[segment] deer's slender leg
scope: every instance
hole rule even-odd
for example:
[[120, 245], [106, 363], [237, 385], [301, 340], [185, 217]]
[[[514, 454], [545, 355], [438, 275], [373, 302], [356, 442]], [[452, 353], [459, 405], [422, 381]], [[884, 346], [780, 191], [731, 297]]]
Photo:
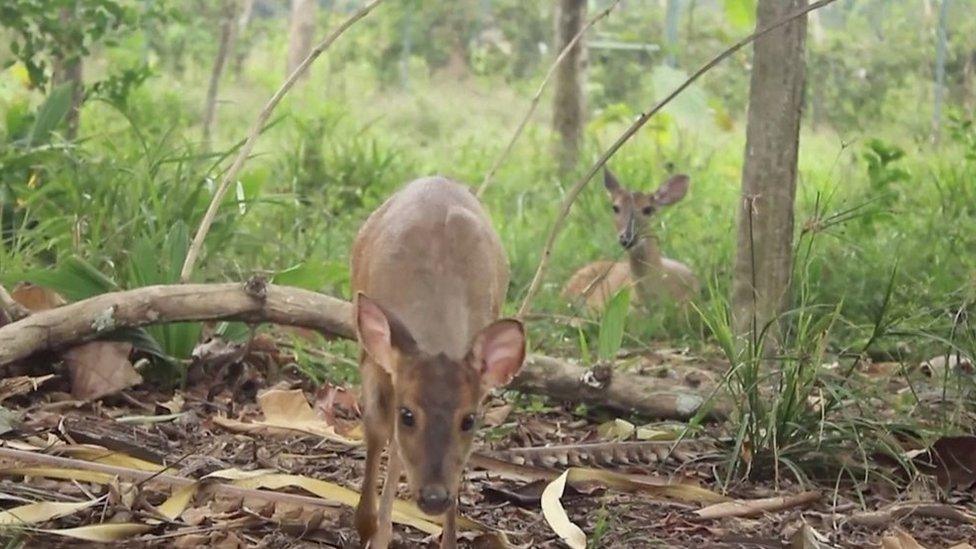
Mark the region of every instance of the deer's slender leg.
[[365, 473], [359, 502], [356, 509], [354, 522], [360, 538], [360, 547], [365, 547], [377, 530], [377, 516], [376, 501], [377, 479], [379, 472], [379, 464], [383, 448], [383, 438], [366, 436], [367, 452], [365, 464]]
[[457, 538], [456, 530], [457, 502], [456, 500], [446, 513], [444, 525], [441, 538], [440, 549], [456, 549], [457, 546], [456, 542]]
[[387, 473], [380, 499], [377, 530], [373, 537], [370, 549], [386, 549], [392, 539], [392, 508], [402, 471], [402, 465], [395, 441], [391, 440], [388, 449], [389, 455]]

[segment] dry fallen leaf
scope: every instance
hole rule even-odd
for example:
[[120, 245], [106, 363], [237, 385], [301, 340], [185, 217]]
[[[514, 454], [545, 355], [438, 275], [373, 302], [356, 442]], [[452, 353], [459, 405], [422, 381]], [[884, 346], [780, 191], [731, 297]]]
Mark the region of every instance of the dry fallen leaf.
[[634, 434], [636, 427], [631, 423], [620, 418], [600, 424], [597, 428], [597, 432], [603, 439], [618, 440], [627, 440]]
[[598, 483], [613, 489], [625, 492], [639, 493], [659, 497], [666, 497], [680, 501], [685, 501], [699, 503], [727, 502], [729, 498], [709, 490], [693, 484], [677, 483], [666, 483], [656, 484], [634, 478], [630, 476], [599, 469], [575, 467], [567, 470], [569, 483], [576, 488], [586, 483]]
[[544, 517], [554, 532], [572, 549], [586, 549], [586, 537], [584, 533], [578, 526], [571, 522], [562, 505], [560, 499], [564, 491], [569, 471], [565, 471], [547, 486], [542, 495], [541, 504]]
[[0, 512], [0, 526], [9, 526], [33, 524], [63, 517], [93, 506], [101, 501], [97, 499], [80, 502], [40, 502], [20, 506]]
[[893, 527], [894, 535], [883, 536], [881, 541], [882, 549], [926, 549], [920, 544], [906, 531], [898, 527]]
[[120, 452], [111, 451], [99, 446], [89, 445], [64, 445], [60, 444], [46, 449], [54, 453], [66, 455], [82, 460], [144, 471], [161, 472], [167, 469], [165, 466], [130, 456]]
[[225, 480], [244, 480], [278, 473], [273, 469], [267, 469], [243, 470], [236, 468], [232, 468], [215, 471], [204, 476], [203, 479], [211, 479], [213, 478]]
[[510, 415], [514, 408], [511, 404], [505, 404], [499, 406], [493, 407], [489, 409], [483, 414], [482, 425], [486, 427], [496, 427], [502, 425]]
[[258, 396], [258, 401], [266, 420], [249, 423], [218, 416], [213, 418], [214, 423], [223, 427], [237, 432], [275, 434], [298, 431], [318, 436], [333, 441], [353, 446], [362, 444], [361, 437], [351, 438], [355, 435], [359, 435], [358, 431], [348, 433], [349, 437], [338, 434], [334, 427], [316, 416], [301, 390], [275, 390], [268, 391]]
[[37, 530], [44, 533], [57, 535], [87, 541], [102, 543], [109, 543], [129, 538], [150, 531], [154, 526], [136, 523], [107, 523], [103, 524], [56, 530], [44, 529]]
[[116, 477], [110, 474], [80, 469], [55, 468], [51, 467], [13, 467], [0, 469], [0, 476], [13, 476], [40, 477], [56, 479], [73, 480], [81, 482], [91, 482], [97, 484], [110, 484]]
[[129, 360], [132, 344], [124, 342], [104, 341], [94, 341], [74, 347], [64, 353], [63, 358], [69, 369], [73, 396], [80, 400], [94, 400], [141, 383], [142, 379]]
[[920, 452], [913, 456], [913, 461], [920, 471], [936, 476], [939, 485], [946, 489], [950, 489], [954, 487], [966, 487], [976, 482], [976, 436], [957, 436], [953, 437], [943, 437], [938, 440], [926, 451]]
[[196, 493], [199, 486], [197, 482], [174, 489], [170, 497], [156, 508], [161, 515], [172, 521], [177, 519], [186, 509], [193, 497]]
[[[261, 488], [274, 490], [286, 487], [298, 487], [324, 499], [352, 507], [357, 506], [359, 499], [359, 494], [353, 490], [332, 483], [298, 475], [280, 474], [266, 474], [233, 481], [233, 484], [244, 488], [257, 489]], [[439, 523], [441, 518], [427, 516], [412, 504], [400, 500], [396, 500], [393, 507], [392, 518], [394, 522], [410, 526], [430, 534], [440, 534], [441, 528], [435, 521]], [[471, 527], [478, 525], [472, 521], [463, 517], [458, 517], [458, 526], [462, 529], [478, 529]]]
[[808, 524], [804, 522], [800, 528], [794, 533], [791, 539], [790, 549], [825, 549], [828, 547], [826, 537], [819, 533]]
[[643, 426], [637, 427], [636, 432], [636, 440], [642, 440], [655, 441], [676, 440], [679, 436], [682, 429], [673, 428], [671, 429], [656, 427], [651, 424]]

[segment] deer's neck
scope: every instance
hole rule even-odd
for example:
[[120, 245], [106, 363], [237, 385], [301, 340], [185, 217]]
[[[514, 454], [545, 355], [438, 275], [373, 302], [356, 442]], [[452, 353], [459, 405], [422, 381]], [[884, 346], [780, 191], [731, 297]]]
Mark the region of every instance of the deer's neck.
[[662, 260], [662, 255], [658, 244], [657, 239], [654, 235], [648, 234], [639, 242], [630, 249], [628, 253], [631, 267], [635, 274], [650, 274], [660, 271]]
[[629, 251], [629, 262], [633, 279], [638, 293], [645, 301], [652, 298], [660, 284], [659, 283], [662, 276], [662, 255], [656, 237], [652, 234], [648, 234]]

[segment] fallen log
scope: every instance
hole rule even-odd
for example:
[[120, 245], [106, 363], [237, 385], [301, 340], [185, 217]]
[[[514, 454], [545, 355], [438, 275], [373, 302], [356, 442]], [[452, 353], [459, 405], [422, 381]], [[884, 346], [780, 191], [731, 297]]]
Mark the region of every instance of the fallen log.
[[[269, 284], [262, 279], [254, 278], [245, 283], [197, 284], [154, 286], [104, 294], [53, 309], [38, 312], [20, 320], [0, 327], [0, 367], [42, 351], [58, 351], [108, 334], [118, 329], [173, 322], [233, 320], [254, 323], [266, 322], [314, 329], [326, 335], [353, 339], [352, 310], [348, 301], [305, 290]], [[615, 372], [611, 369], [591, 370], [562, 360], [532, 354], [511, 387], [526, 392], [542, 394], [560, 400], [578, 402], [653, 418], [689, 419], [706, 403], [703, 395], [681, 387], [662, 387], [662, 380]], [[713, 417], [722, 417], [721, 408], [709, 414]]]

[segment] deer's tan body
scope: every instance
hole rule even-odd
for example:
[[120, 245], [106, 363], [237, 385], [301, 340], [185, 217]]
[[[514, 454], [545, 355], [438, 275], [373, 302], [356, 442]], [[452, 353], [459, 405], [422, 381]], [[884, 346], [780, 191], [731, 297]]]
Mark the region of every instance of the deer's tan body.
[[353, 248], [352, 287], [354, 292], [362, 292], [380, 303], [407, 325], [422, 350], [445, 353], [453, 358], [462, 359], [475, 333], [497, 318], [504, 300], [509, 276], [507, 260], [500, 242], [482, 205], [466, 187], [443, 178], [426, 178], [409, 183], [370, 215], [358, 234]]
[[[466, 187], [442, 178], [425, 178], [407, 184], [370, 215], [357, 236], [352, 253], [352, 287], [356, 297], [355, 320], [361, 347], [362, 398], [367, 449], [365, 480], [355, 520], [361, 543], [375, 549], [385, 548], [390, 540], [390, 512], [402, 466], [417, 504], [429, 514], [447, 513], [441, 547], [455, 547], [454, 523], [458, 484], [470, 449], [479, 408], [489, 389], [506, 384], [521, 366], [524, 355], [524, 336], [520, 322], [498, 318], [508, 285], [509, 269], [502, 246], [483, 207]], [[389, 467], [377, 518], [376, 489], [380, 453], [389, 447]]]
[[623, 188], [608, 170], [605, 174], [605, 184], [613, 202], [615, 224], [618, 232], [618, 239], [628, 253], [628, 261], [599, 261], [588, 264], [576, 271], [564, 286], [562, 296], [570, 302], [582, 301], [590, 310], [599, 311], [605, 308], [609, 300], [622, 289], [628, 287], [634, 288], [640, 303], [647, 307], [666, 301], [686, 303], [695, 297], [700, 289], [698, 279], [687, 265], [662, 255], [656, 239], [649, 231], [647, 219], [658, 207], [675, 203], [685, 195], [688, 180], [686, 176], [677, 176], [664, 184], [653, 194], [631, 192]]

